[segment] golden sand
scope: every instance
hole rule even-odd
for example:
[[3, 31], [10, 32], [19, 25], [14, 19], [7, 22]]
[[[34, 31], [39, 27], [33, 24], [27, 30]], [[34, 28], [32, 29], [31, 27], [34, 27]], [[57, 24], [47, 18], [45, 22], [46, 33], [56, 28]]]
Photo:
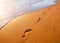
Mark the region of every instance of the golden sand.
[[[60, 43], [60, 0], [58, 0], [58, 4], [54, 6], [52, 6], [48, 8], [46, 8], [39, 10], [29, 13], [23, 15], [16, 18], [10, 22], [4, 27], [0, 30], [0, 43]], [[29, 30], [30, 29], [32, 30]]]

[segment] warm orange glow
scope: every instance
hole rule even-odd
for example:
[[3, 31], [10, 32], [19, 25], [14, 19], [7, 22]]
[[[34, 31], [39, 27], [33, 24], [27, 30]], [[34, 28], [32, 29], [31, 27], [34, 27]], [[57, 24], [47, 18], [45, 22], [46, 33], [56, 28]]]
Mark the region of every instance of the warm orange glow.
[[[60, 43], [60, 0], [57, 0], [58, 4], [57, 5], [46, 8], [40, 10], [34, 11], [30, 13], [27, 13], [23, 15], [16, 18], [10, 22], [4, 27], [0, 30], [0, 43]], [[25, 39], [22, 38], [22, 34], [23, 36], [26, 29], [27, 31], [27, 29], [31, 29], [31, 32], [27, 32], [26, 35]]]

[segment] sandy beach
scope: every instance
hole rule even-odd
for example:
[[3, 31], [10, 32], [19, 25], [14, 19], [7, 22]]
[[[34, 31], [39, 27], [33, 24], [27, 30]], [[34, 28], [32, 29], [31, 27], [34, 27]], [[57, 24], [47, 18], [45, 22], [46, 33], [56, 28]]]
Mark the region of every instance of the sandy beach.
[[52, 6], [51, 6], [47, 8], [42, 9], [31, 12], [25, 14], [15, 18], [15, 19], [12, 20], [5, 26], [0, 30], [0, 43], [60, 43], [60, 0], [57, 0], [58, 3], [56, 5]]

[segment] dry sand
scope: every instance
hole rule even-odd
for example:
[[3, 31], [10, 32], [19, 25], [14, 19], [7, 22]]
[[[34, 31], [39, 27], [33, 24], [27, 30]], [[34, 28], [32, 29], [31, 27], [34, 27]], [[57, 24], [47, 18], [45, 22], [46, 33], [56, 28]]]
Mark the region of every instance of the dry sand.
[[[52, 6], [48, 8], [46, 8], [39, 10], [29, 13], [23, 15], [16, 18], [10, 22], [4, 27], [0, 30], [0, 43], [60, 43], [60, 0], [58, 0], [58, 4], [54, 6]], [[28, 30], [27, 31], [27, 29], [28, 29]], [[30, 29], [32, 30], [29, 30]]]

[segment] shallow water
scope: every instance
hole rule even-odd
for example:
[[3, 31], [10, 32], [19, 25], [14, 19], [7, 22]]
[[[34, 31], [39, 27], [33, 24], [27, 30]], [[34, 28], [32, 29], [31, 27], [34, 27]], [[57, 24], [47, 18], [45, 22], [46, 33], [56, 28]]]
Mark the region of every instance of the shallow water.
[[45, 8], [49, 6], [54, 5], [57, 3], [55, 1], [57, 0], [48, 0], [50, 1], [46, 0], [0, 0], [0, 28], [7, 24], [8, 22], [16, 17], [28, 12], [29, 12], [40, 9]]

